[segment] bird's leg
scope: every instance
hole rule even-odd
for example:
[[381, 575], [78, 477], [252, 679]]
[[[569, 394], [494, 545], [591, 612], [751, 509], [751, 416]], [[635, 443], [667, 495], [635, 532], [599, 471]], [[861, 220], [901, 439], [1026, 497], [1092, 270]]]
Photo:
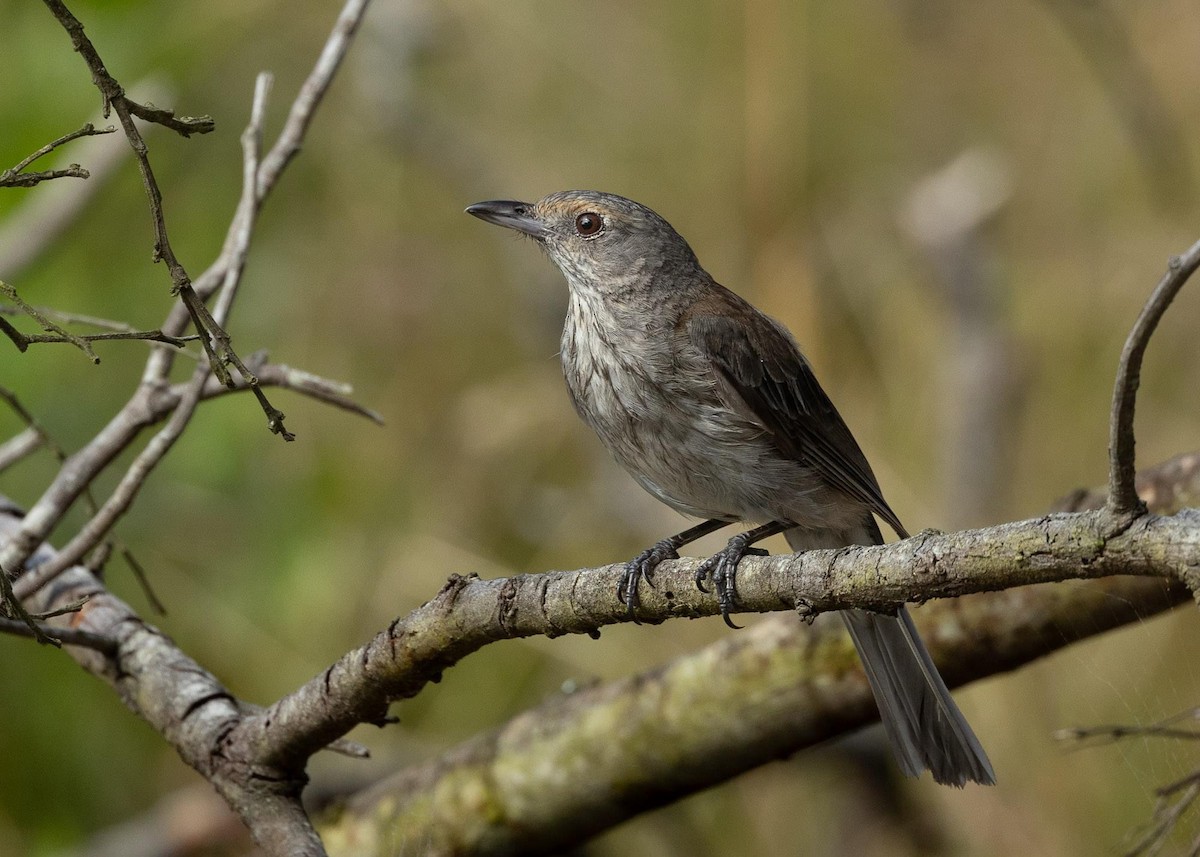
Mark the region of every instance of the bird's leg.
[[678, 549], [732, 523], [715, 518], [701, 523], [672, 537], [663, 539], [627, 563], [618, 588], [618, 597], [626, 606], [630, 617], [636, 621], [635, 611], [640, 605], [638, 590], [642, 579], [651, 584], [654, 571], [658, 565], [667, 560], [679, 558]]
[[774, 521], [733, 536], [723, 550], [706, 560], [695, 573], [696, 586], [701, 592], [709, 593], [704, 584], [705, 579], [711, 576], [723, 619], [730, 628], [739, 628], [730, 619], [731, 610], [737, 605], [736, 580], [736, 568], [745, 555], [767, 555], [767, 550], [750, 547], [753, 543], [792, 528], [795, 524], [789, 521]]

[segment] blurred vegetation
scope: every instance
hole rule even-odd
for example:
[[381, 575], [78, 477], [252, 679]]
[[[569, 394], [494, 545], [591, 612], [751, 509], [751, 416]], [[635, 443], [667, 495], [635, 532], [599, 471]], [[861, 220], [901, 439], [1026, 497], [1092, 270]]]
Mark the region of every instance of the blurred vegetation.
[[[243, 698], [266, 704], [434, 593], [449, 572], [501, 575], [622, 560], [684, 524], [620, 472], [576, 418], [562, 389], [556, 354], [566, 287], [533, 246], [463, 215], [467, 203], [585, 186], [627, 194], [663, 213], [690, 241], [709, 271], [793, 328], [871, 459], [887, 494], [909, 528], [969, 526], [1037, 514], [1067, 490], [1103, 481], [1111, 375], [1126, 331], [1170, 256], [1200, 238], [1194, 167], [1200, 135], [1200, 18], [1187, 0], [965, 4], [931, 0], [547, 3], [379, 0], [293, 167], [263, 213], [231, 331], [236, 347], [355, 384], [357, 397], [386, 416], [384, 429], [295, 396], [274, 395], [298, 441], [280, 443], [248, 396], [205, 405], [119, 529], [170, 610], [159, 624]], [[997, 789], [943, 790], [927, 782], [897, 784], [898, 815], [886, 812], [859, 755], [866, 737], [777, 764], [612, 831], [589, 854], [1114, 854], [1151, 811], [1154, 790], [1197, 764], [1191, 748], [1156, 742], [1065, 753], [1049, 736], [1060, 726], [1152, 721], [1197, 703], [1199, 639], [1193, 614], [1185, 611], [1090, 642], [958, 694], [999, 772]], [[176, 252], [195, 276], [217, 252], [240, 190], [240, 144], [257, 71], [274, 71], [273, 125], [276, 129], [338, 11], [334, 2], [79, 0], [72, 5], [113, 74], [136, 95], [139, 80], [166, 88], [179, 113], [214, 115], [218, 132], [186, 141], [156, 127], [147, 135]], [[153, 734], [59, 653], [0, 638], [0, 856], [59, 853], [198, 779]], [[608, 630], [602, 637], [494, 645], [449, 672], [444, 682], [397, 708], [400, 726], [355, 734], [374, 749], [374, 761], [315, 760], [314, 783], [366, 781], [496, 724], [563, 686], [644, 669], [728, 632], [716, 620]], [[124, 158], [59, 240], [22, 271], [0, 271], [28, 302], [155, 327], [171, 305], [167, 272], [150, 263], [151, 229], [137, 170]], [[980, 146], [1005, 166], [1008, 198], [974, 236], [980, 288], [990, 291], [987, 335], [1002, 344], [998, 376], [972, 372], [936, 260], [902, 225], [910, 194], [926, 176]], [[66, 36], [41, 3], [1, 0], [0, 168], [95, 117], [99, 98]], [[134, 388], [145, 349], [140, 343], [104, 344], [99, 367], [68, 347], [38, 346], [22, 356], [0, 342], [0, 383], [13, 389], [68, 451], [91, 437]], [[1198, 446], [1196, 318], [1200, 289], [1188, 287], [1150, 347], [1139, 405], [1139, 464]], [[976, 505], [955, 502], [958, 390], [1008, 390], [992, 424], [994, 484], [974, 484]], [[55, 469], [46, 456], [2, 474], [0, 492], [30, 504]], [[44, 188], [0, 192], [0, 226], [21, 218]], [[113, 589], [150, 612], [128, 570], [114, 560], [108, 574]], [[20, 427], [0, 411], [0, 438]]]

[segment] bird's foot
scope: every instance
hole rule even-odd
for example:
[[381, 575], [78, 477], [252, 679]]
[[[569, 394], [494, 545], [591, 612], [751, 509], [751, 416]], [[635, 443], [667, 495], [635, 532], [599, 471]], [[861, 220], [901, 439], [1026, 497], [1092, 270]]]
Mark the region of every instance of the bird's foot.
[[748, 555], [763, 556], [769, 555], [767, 550], [750, 546], [750, 533], [743, 533], [731, 538], [723, 550], [709, 558], [700, 566], [695, 575], [695, 582], [698, 589], [707, 594], [710, 590], [706, 588], [705, 581], [711, 577], [724, 622], [731, 628], [740, 628], [730, 618], [731, 611], [737, 606], [736, 575], [737, 566], [743, 557]]
[[629, 616], [634, 622], [638, 622], [636, 611], [641, 606], [639, 588], [642, 580], [653, 587], [653, 574], [658, 565], [665, 561], [679, 558], [674, 539], [663, 539], [627, 563], [617, 589], [618, 598], [626, 607]]

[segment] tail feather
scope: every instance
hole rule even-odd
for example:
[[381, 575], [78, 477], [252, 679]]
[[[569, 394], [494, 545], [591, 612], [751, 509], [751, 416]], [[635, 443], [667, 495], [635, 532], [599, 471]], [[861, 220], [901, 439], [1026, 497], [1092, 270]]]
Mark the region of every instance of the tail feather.
[[[841, 612], [862, 661], [893, 751], [904, 775], [915, 777], [928, 768], [938, 783], [962, 787], [969, 781], [992, 786], [996, 778], [984, 749], [949, 692], [906, 609], [901, 607], [895, 615], [856, 610]], [[872, 517], [856, 532], [840, 534], [793, 530], [785, 534], [794, 550], [853, 544], [880, 544], [883, 538]]]
[[900, 767], [907, 776], [919, 776], [922, 770], [929, 768], [936, 782], [961, 787], [968, 781], [989, 785], [996, 781], [993, 769], [978, 739], [956, 704], [920, 638], [907, 610], [903, 608], [894, 616], [857, 610], [843, 611], [842, 616], [856, 645], [880, 710], [881, 719]]

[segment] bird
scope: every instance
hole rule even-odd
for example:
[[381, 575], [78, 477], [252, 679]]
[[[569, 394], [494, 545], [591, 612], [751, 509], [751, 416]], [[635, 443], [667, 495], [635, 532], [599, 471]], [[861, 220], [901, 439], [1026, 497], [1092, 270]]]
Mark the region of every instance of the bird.
[[[736, 569], [744, 555], [764, 552], [753, 544], [780, 532], [794, 551], [884, 543], [878, 517], [902, 539], [910, 536], [886, 500], [865, 456], [787, 328], [720, 284], [702, 267], [688, 242], [658, 213], [631, 199], [600, 191], [576, 190], [553, 193], [534, 202], [490, 200], [468, 206], [466, 213], [532, 238], [564, 275], [570, 296], [559, 350], [567, 388], [576, 411], [633, 479], [660, 502], [703, 523], [659, 541], [626, 564], [617, 595], [635, 619], [641, 581], [651, 582], [656, 567], [699, 538], [733, 524], [751, 524], [699, 567], [695, 583], [704, 592], [710, 579], [726, 624], [737, 605]], [[993, 785], [996, 777], [984, 749], [948, 690], [904, 605], [883, 613], [856, 609], [840, 611], [861, 659], [900, 771], [913, 778], [928, 769], [936, 782], [961, 787], [968, 782]]]

